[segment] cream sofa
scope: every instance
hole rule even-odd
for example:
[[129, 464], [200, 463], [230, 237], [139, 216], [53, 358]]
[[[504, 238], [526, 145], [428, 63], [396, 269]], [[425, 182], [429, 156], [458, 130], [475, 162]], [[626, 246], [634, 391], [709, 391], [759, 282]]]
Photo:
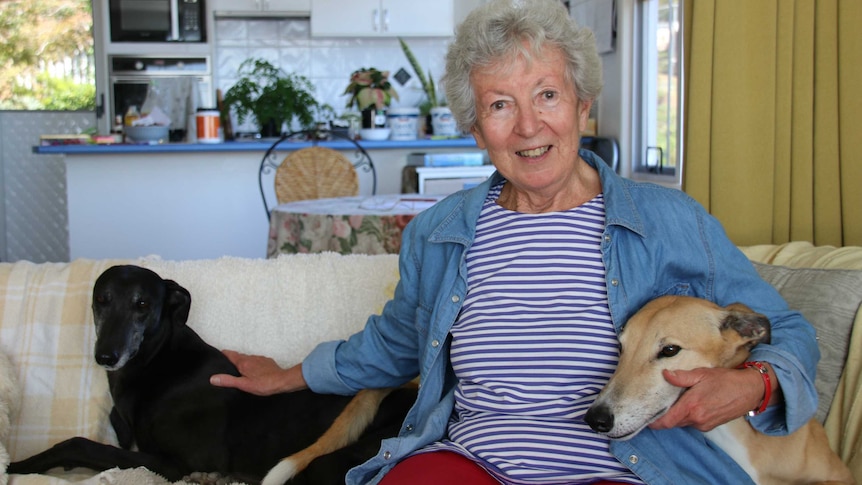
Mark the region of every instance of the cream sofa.
[[[0, 471], [4, 471], [8, 461], [24, 458], [70, 436], [85, 436], [104, 442], [117, 443], [107, 418], [111, 403], [104, 371], [94, 364], [91, 355], [94, 338], [90, 300], [93, 281], [109, 266], [129, 262], [153, 269], [164, 277], [173, 279], [191, 291], [193, 302], [188, 324], [215, 346], [271, 355], [285, 366], [299, 361], [317, 342], [344, 337], [362, 328], [368, 314], [379, 312], [398, 281], [397, 256], [341, 256], [333, 254], [283, 256], [274, 260], [226, 259], [174, 262], [152, 258], [133, 261], [81, 260], [60, 264], [0, 263], [0, 300], [3, 304], [0, 325], [0, 356], [6, 355], [11, 363], [0, 360], [0, 399]], [[854, 401], [862, 382], [862, 332], [852, 332], [862, 325], [859, 311], [862, 289], [862, 248], [813, 247], [805, 242], [779, 246], [761, 246], [742, 248], [751, 260], [766, 263], [757, 267], [818, 329], [824, 354], [818, 386], [830, 441], [862, 483], [862, 459], [856, 453], [862, 443], [862, 405]], [[157, 484], [165, 481], [144, 469], [126, 471], [110, 470], [94, 476], [89, 470], [56, 471], [50, 476], [0, 475], [0, 484], [65, 483]]]

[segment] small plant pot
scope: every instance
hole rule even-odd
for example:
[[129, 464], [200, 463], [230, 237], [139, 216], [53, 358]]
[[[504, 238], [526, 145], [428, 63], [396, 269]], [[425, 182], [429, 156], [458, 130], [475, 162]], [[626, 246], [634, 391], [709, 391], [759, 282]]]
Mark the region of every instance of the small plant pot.
[[367, 108], [362, 110], [362, 123], [361, 127], [364, 129], [371, 128], [382, 128], [386, 126], [386, 114], [385, 110], [378, 110], [374, 108]]
[[266, 123], [260, 127], [260, 134], [262, 138], [272, 138], [281, 136], [281, 123], [278, 123], [274, 120], [270, 120]]

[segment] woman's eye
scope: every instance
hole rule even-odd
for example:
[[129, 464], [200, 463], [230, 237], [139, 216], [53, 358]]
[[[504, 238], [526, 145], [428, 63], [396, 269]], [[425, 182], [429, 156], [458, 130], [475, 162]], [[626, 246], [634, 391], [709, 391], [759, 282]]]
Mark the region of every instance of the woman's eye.
[[671, 357], [675, 356], [682, 350], [680, 346], [670, 344], [672, 345], [666, 345], [661, 348], [658, 357], [663, 358]]
[[491, 107], [493, 111], [497, 111], [501, 110], [505, 108], [505, 103], [502, 101], [497, 101], [492, 104]]

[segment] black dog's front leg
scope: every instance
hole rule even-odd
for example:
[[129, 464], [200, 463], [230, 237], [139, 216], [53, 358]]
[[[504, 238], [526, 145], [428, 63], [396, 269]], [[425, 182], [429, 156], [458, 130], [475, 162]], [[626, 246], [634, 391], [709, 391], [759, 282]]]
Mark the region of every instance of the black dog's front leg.
[[122, 449], [130, 449], [134, 443], [134, 435], [130, 425], [125, 421], [115, 407], [113, 407], [109, 417], [112, 425], [116, 433], [119, 445]]
[[121, 449], [107, 444], [99, 443], [85, 438], [77, 437], [59, 443], [47, 450], [24, 460], [11, 463], [6, 471], [11, 474], [44, 473], [53, 468], [61, 467], [67, 469], [81, 467], [101, 471], [117, 467], [123, 469], [137, 468], [142, 466], [162, 476], [171, 481], [179, 480], [189, 472], [171, 461], [153, 455]]

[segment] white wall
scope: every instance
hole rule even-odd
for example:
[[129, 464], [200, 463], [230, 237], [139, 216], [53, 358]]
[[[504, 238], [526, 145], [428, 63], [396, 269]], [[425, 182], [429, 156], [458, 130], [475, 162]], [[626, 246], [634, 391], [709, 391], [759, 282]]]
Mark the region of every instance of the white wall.
[[0, 258], [4, 261], [28, 260], [36, 262], [50, 262], [68, 261], [69, 256], [65, 166], [60, 156], [37, 155], [32, 152], [32, 147], [38, 144], [40, 135], [51, 133], [77, 133], [96, 125], [94, 112], [60, 112], [48, 111], [38, 112], [0, 111], [0, 195], [0, 242]]

